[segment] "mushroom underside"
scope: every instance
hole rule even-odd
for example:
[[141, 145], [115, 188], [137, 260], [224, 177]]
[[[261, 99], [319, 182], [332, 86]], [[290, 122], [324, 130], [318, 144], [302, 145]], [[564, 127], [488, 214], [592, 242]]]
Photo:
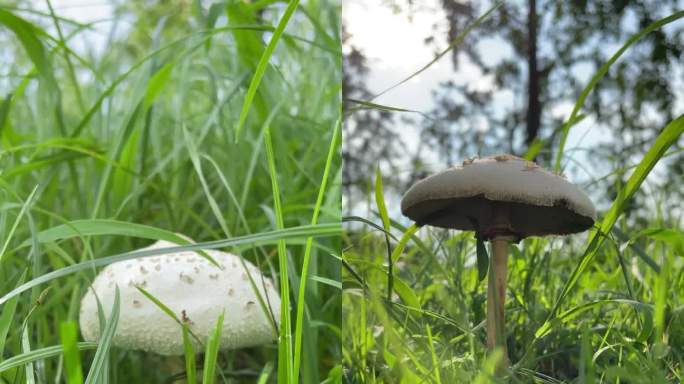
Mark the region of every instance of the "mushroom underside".
[[569, 209], [566, 201], [559, 199], [552, 206], [532, 205], [527, 203], [494, 201], [481, 196], [426, 200], [405, 208], [404, 214], [415, 221], [419, 226], [428, 225], [451, 229], [486, 232], [492, 228], [496, 210], [504, 206], [510, 210], [510, 230], [520, 238], [558, 234], [558, 235], [582, 232], [593, 225], [593, 218], [581, 215]]

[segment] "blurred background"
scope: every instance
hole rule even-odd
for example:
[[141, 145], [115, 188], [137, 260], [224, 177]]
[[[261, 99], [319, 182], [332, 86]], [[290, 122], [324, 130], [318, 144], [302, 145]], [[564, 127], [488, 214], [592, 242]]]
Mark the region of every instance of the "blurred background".
[[[366, 214], [375, 167], [381, 166], [391, 217], [399, 219], [398, 202], [401, 195], [414, 181], [473, 156], [509, 153], [522, 156], [536, 140], [545, 143], [535, 160], [552, 169], [562, 123], [568, 118], [579, 94], [599, 68], [632, 35], [658, 19], [684, 8], [684, 1], [529, 1], [507, 1], [449, 53], [420, 74], [372, 101], [382, 105], [416, 112], [364, 109], [348, 113], [344, 133], [344, 208], [346, 214]], [[605, 209], [628, 174], [621, 170], [639, 161], [665, 124], [684, 112], [684, 23], [677, 21], [647, 35], [626, 52], [599, 83], [580, 110], [587, 117], [571, 129], [563, 158], [563, 172], [591, 195], [599, 209]], [[494, 4], [490, 1], [429, 0], [369, 1], [346, 0], [343, 9], [344, 87], [345, 110], [359, 106], [350, 100], [368, 100], [425, 66], [470, 23]], [[658, 210], [681, 209], [684, 157], [680, 141], [669, 151], [673, 153], [661, 161], [631, 206], [655, 208], [654, 201], [659, 201]], [[630, 208], [628, 215], [639, 215]]]

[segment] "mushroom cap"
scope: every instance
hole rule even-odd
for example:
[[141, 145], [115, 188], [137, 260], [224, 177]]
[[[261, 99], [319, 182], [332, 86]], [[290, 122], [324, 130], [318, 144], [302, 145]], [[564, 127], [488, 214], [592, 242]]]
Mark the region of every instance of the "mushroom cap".
[[462, 166], [456, 166], [418, 181], [406, 192], [401, 202], [402, 213], [420, 225], [426, 225], [463, 230], [475, 230], [486, 236], [488, 232], [496, 228], [496, 212], [504, 211], [508, 216], [507, 230], [519, 237], [569, 234], [583, 231], [592, 226], [596, 216], [595, 207], [584, 193], [564, 178], [540, 167], [533, 162], [510, 155], [500, 155], [464, 161]]
[[[204, 345], [214, 328], [220, 313], [224, 310], [224, 321], [221, 336], [221, 349], [230, 349], [269, 344], [277, 337], [253, 290], [239, 256], [215, 250], [205, 250], [223, 268], [220, 269], [195, 252], [191, 251], [145, 257], [110, 264], [99, 273], [82, 299], [79, 318], [81, 333], [86, 341], [97, 341], [100, 336], [96, 293], [108, 318], [114, 299], [116, 285], [120, 291], [120, 312], [118, 324], [113, 339], [113, 344], [121, 348], [147, 351], [165, 355], [183, 355], [182, 327], [135, 287], [140, 286], [172, 310], [177, 317], [188, 324], [190, 329]], [[254, 265], [244, 260], [262, 298], [272, 310], [277, 324], [280, 317], [280, 298], [270, 279], [264, 277]], [[177, 246], [171, 242], [159, 241], [143, 249], [155, 249]], [[191, 337], [195, 347], [199, 347], [196, 341]]]

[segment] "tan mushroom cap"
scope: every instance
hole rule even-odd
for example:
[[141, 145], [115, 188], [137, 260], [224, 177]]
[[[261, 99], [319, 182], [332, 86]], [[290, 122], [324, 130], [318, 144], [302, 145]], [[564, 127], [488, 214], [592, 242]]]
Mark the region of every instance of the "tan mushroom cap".
[[519, 238], [556, 234], [560, 235], [584, 231], [593, 225], [596, 215], [595, 207], [587, 196], [574, 185], [562, 177], [554, 174], [529, 161], [510, 155], [500, 155], [466, 161], [462, 164], [428, 177], [414, 184], [407, 192], [401, 202], [402, 213], [420, 225], [426, 225], [463, 230], [475, 230], [486, 238], [495, 230], [500, 230], [495, 223], [495, 212], [504, 211], [508, 217], [508, 231]]

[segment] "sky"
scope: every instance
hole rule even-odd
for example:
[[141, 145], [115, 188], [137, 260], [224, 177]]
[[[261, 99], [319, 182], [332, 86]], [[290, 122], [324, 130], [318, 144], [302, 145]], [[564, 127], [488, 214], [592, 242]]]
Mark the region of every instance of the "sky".
[[[343, 22], [350, 37], [343, 49], [346, 54], [353, 46], [366, 56], [369, 69], [366, 85], [371, 92], [376, 94], [401, 81], [431, 61], [437, 52], [446, 48], [447, 25], [441, 6], [441, 0], [414, 0], [412, 12], [391, 8], [384, 0], [343, 0]], [[486, 77], [463, 55], [458, 70], [454, 72], [449, 55], [445, 55], [442, 59], [408, 82], [378, 97], [374, 102], [394, 107], [429, 112], [434, 106], [432, 93], [440, 83], [449, 80], [480, 90], [492, 89], [494, 85], [491, 78]], [[581, 147], [589, 147], [610, 142], [612, 133], [598, 125], [591, 116], [572, 128], [566, 144], [566, 150]], [[496, 63], [512, 55], [511, 49], [505, 42], [495, 39], [487, 39], [478, 47], [486, 63]], [[580, 184], [606, 174], [611, 169], [583, 169], [570, 162], [565, 171], [571, 181]], [[413, 153], [418, 144], [420, 127], [408, 125], [399, 119], [394, 120], [404, 142], [409, 146], [408, 153]], [[515, 99], [512, 94], [504, 94], [494, 99], [495, 108], [506, 110], [525, 108], [524, 102]], [[574, 100], [557, 105], [546, 114], [557, 118], [568, 118], [574, 106]], [[427, 169], [438, 171], [449, 166], [438, 159], [435, 154], [427, 154]], [[595, 70], [589, 66], [576, 67], [575, 75], [587, 84]], [[400, 196], [390, 194], [387, 198], [392, 217], [397, 218], [401, 216], [398, 208]], [[677, 99], [677, 113], [684, 113], [684, 96]], [[369, 207], [356, 207], [352, 213], [361, 215], [368, 214]], [[616, 44], [605, 43], [606, 52], [614, 52], [620, 47]], [[425, 37], [436, 36], [436, 45], [425, 45]], [[657, 167], [650, 179], [657, 178], [663, 167]], [[684, 76], [674, 80], [684, 90]], [[582, 163], [584, 152], [576, 152], [576, 159]], [[403, 172], [410, 172], [408, 157]], [[633, 15], [625, 17], [626, 24]], [[540, 49], [554, 49], [543, 45]]]

